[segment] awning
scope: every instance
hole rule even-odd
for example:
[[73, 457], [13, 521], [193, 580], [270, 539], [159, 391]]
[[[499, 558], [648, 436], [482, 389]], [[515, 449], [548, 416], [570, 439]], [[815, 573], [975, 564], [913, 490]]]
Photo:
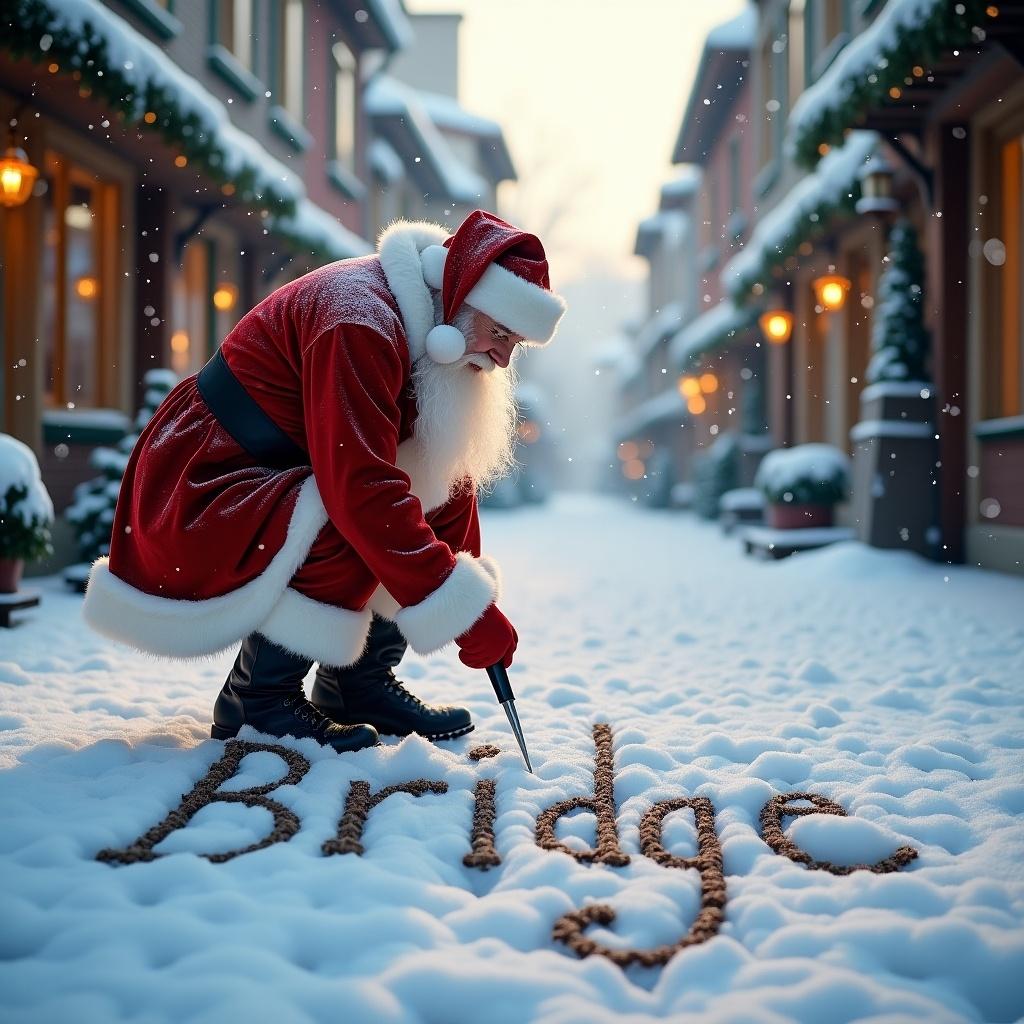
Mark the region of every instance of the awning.
[[860, 131], [851, 133], [843, 146], [830, 152], [820, 163], [814, 172], [801, 179], [775, 206], [760, 218], [744, 248], [725, 265], [720, 276], [721, 284], [735, 301], [744, 301], [755, 283], [765, 284], [771, 269], [796, 253], [800, 244], [819, 231], [837, 214], [854, 214], [856, 200], [861, 196], [859, 173], [879, 142], [875, 132]]
[[387, 141], [401, 157], [409, 174], [425, 192], [458, 203], [477, 205], [489, 190], [489, 184], [479, 175], [460, 161], [440, 133], [414, 90], [386, 75], [378, 74], [367, 85], [364, 96], [365, 106], [376, 133]]
[[[995, 4], [981, 0], [890, 0], [872, 23], [850, 41], [820, 78], [798, 98], [788, 118], [788, 145], [801, 164], [812, 167], [819, 160], [821, 144], [840, 145], [847, 130], [861, 122], [867, 112], [907, 99], [920, 111], [920, 101], [933, 86], [934, 65], [953, 51], [975, 49], [983, 39], [994, 34], [1020, 32], [1021, 4], [1012, 1]], [[963, 66], [962, 55], [955, 63]]]
[[681, 424], [688, 415], [685, 403], [677, 388], [673, 386], [647, 400], [621, 418], [615, 428], [614, 437], [619, 440], [630, 438], [640, 432], [658, 424], [674, 420]]
[[700, 357], [722, 346], [752, 325], [755, 318], [755, 311], [738, 307], [730, 299], [725, 299], [689, 323], [678, 333], [670, 344], [669, 355], [675, 372], [682, 372], [690, 368]]

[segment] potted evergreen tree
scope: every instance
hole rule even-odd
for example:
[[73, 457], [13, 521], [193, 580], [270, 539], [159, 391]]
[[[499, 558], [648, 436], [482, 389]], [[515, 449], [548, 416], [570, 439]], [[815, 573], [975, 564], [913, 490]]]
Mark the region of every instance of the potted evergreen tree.
[[0, 434], [0, 594], [10, 594], [18, 592], [25, 562], [37, 560], [51, 554], [50, 529], [53, 519], [53, 505], [42, 481], [37, 460], [29, 447], [9, 435]]
[[833, 526], [834, 506], [847, 499], [849, 488], [849, 460], [845, 453], [832, 445], [812, 443], [789, 448], [777, 449], [767, 454], [758, 467], [754, 483], [766, 499], [765, 519], [768, 526], [777, 529], [791, 529]]

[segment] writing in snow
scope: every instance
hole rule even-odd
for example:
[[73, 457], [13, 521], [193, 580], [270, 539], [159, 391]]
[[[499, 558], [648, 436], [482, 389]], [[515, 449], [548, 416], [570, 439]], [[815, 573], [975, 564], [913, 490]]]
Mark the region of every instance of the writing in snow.
[[[716, 810], [710, 797], [680, 797], [656, 802], [646, 811], [639, 824], [641, 854], [666, 867], [698, 872], [702, 896], [694, 923], [677, 942], [646, 949], [614, 948], [586, 936], [589, 925], [609, 926], [615, 919], [615, 910], [607, 904], [589, 904], [562, 915], [553, 923], [552, 936], [581, 956], [600, 954], [622, 967], [637, 964], [650, 967], [663, 965], [681, 950], [713, 938], [725, 919], [728, 900], [721, 843], [715, 825]], [[153, 849], [173, 832], [186, 827], [198, 811], [214, 803], [235, 803], [268, 810], [274, 822], [270, 834], [244, 848], [200, 855], [217, 864], [291, 839], [301, 828], [300, 816], [268, 795], [280, 787], [301, 783], [311, 764], [300, 752], [279, 745], [230, 740], [221, 756], [171, 813], [124, 848], [105, 848], [95, 856], [98, 861], [121, 865], [155, 860], [165, 855]], [[593, 725], [595, 752], [593, 795], [570, 797], [551, 804], [536, 816], [535, 843], [542, 849], [566, 853], [578, 861], [622, 868], [630, 863], [632, 857], [621, 848], [614, 797], [613, 736], [609, 723]], [[842, 876], [860, 870], [882, 873], [900, 870], [919, 855], [913, 847], [903, 846], [873, 864], [841, 865], [813, 858], [783, 832], [784, 819], [815, 814], [846, 816], [844, 807], [823, 795], [807, 792], [788, 792], [770, 797], [759, 812], [762, 837], [773, 852], [810, 868]], [[372, 792], [368, 781], [352, 780], [335, 834], [321, 843], [322, 854], [365, 854], [362, 839], [369, 813], [394, 793], [444, 795], [449, 789], [444, 780], [414, 779]], [[484, 778], [475, 783], [472, 823], [463, 864], [485, 871], [502, 863], [494, 841], [496, 780]], [[245, 755], [262, 751], [274, 753], [287, 764], [287, 774], [277, 781], [234, 790], [219, 789], [236, 774]], [[695, 856], [678, 856], [665, 849], [662, 840], [664, 821], [670, 814], [690, 810], [696, 827], [697, 851]], [[596, 846], [577, 850], [556, 838], [557, 821], [575, 810], [590, 811], [596, 818]], [[500, 752], [494, 746], [470, 750], [470, 757], [478, 761]]]

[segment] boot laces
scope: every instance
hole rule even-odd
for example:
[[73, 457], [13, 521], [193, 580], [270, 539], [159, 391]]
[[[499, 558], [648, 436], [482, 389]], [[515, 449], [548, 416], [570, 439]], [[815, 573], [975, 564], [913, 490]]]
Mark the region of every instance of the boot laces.
[[286, 698], [282, 701], [286, 707], [294, 704], [292, 711], [296, 718], [310, 725], [315, 732], [322, 732], [328, 725], [332, 724], [330, 719], [314, 704], [308, 700], [303, 692], [300, 691]]
[[432, 711], [433, 709], [424, 704], [422, 700], [405, 688], [402, 682], [398, 680], [389, 668], [388, 674], [384, 682], [384, 686], [406, 703], [412, 704], [425, 711]]

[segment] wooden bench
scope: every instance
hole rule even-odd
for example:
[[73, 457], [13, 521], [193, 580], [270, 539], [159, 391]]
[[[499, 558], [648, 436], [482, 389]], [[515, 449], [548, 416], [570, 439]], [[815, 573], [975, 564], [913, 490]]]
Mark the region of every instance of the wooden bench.
[[38, 593], [27, 591], [18, 591], [11, 594], [0, 594], [0, 628], [11, 628], [11, 616], [13, 612], [39, 606], [41, 598]]

